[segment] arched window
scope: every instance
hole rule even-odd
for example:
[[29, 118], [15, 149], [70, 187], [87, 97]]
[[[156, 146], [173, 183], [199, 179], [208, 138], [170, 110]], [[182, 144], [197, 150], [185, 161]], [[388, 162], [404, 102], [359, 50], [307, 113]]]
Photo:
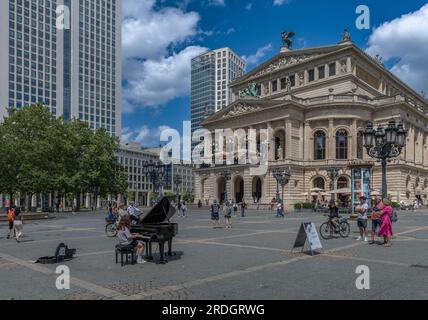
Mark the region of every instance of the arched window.
[[343, 130], [338, 130], [336, 134], [336, 159], [340, 160], [344, 160], [348, 159], [348, 135], [347, 131], [342, 129]]
[[326, 134], [322, 131], [317, 131], [314, 135], [314, 159], [317, 160], [325, 160], [326, 158]]
[[339, 177], [337, 181], [337, 189], [344, 189], [348, 188], [348, 180], [347, 178], [342, 176], [343, 177]]
[[325, 180], [323, 178], [319, 177], [317, 178], [313, 181], [313, 186], [314, 188], [318, 188], [324, 190], [325, 190]]
[[361, 161], [364, 157], [364, 153], [363, 136], [363, 132], [361, 131], [359, 131], [357, 135], [357, 159], [361, 159]]

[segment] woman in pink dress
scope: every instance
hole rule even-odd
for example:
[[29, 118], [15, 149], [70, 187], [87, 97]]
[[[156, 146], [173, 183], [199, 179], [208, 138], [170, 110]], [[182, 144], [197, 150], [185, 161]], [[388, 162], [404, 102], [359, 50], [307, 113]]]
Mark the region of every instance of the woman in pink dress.
[[383, 236], [384, 238], [384, 246], [389, 248], [392, 244], [392, 240], [393, 232], [392, 225], [393, 209], [391, 205], [391, 201], [389, 199], [385, 199], [384, 198], [383, 203], [385, 206], [381, 212], [379, 212], [381, 219], [382, 224], [379, 230], [379, 236]]

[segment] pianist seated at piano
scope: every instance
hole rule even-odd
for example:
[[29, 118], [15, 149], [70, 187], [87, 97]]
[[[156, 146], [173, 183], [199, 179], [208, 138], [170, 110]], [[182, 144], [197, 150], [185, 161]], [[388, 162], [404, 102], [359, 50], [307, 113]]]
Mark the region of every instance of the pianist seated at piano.
[[143, 242], [138, 240], [142, 238], [142, 235], [133, 233], [130, 232], [130, 219], [127, 217], [123, 217], [119, 224], [117, 237], [118, 237], [120, 245], [131, 245], [133, 246], [137, 256], [137, 264], [142, 264], [146, 262], [143, 258], [144, 254], [145, 246]]

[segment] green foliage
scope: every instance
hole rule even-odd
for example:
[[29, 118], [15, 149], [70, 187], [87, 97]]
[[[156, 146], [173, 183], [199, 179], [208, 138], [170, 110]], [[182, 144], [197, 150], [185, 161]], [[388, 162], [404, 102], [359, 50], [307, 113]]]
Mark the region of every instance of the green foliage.
[[392, 205], [393, 209], [397, 209], [400, 208], [400, 204], [397, 202], [393, 202], [395, 201], [391, 202], [391, 207]]
[[0, 192], [14, 194], [18, 192], [34, 194], [41, 192], [57, 191], [64, 195], [90, 192], [92, 187], [99, 187], [102, 195], [121, 193], [127, 189], [127, 177], [114, 155], [119, 145], [118, 139], [110, 137], [105, 130], [91, 131], [81, 120], [74, 120], [66, 122], [61, 118], [54, 118], [44, 106], [38, 104], [18, 111], [13, 110], [0, 126], [0, 163], [3, 173], [0, 177]]
[[194, 203], [195, 198], [194, 197], [194, 196], [188, 193], [183, 193], [182, 197], [183, 201], [185, 201], [187, 203]]
[[315, 209], [315, 204], [310, 202], [306, 202], [304, 203], [296, 203], [294, 206], [294, 207], [296, 210], [300, 210], [304, 209], [309, 210], [309, 209], [311, 210]]

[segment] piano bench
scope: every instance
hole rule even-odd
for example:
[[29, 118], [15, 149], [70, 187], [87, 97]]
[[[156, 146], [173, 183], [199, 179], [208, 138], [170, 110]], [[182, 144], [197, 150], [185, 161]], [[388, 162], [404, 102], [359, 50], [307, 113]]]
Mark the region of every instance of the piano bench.
[[115, 253], [116, 265], [119, 261], [118, 260], [119, 253], [121, 258], [120, 262], [122, 267], [126, 264], [129, 264], [129, 255], [131, 259], [131, 264], [134, 265], [135, 263], [135, 248], [131, 245], [116, 245]]

